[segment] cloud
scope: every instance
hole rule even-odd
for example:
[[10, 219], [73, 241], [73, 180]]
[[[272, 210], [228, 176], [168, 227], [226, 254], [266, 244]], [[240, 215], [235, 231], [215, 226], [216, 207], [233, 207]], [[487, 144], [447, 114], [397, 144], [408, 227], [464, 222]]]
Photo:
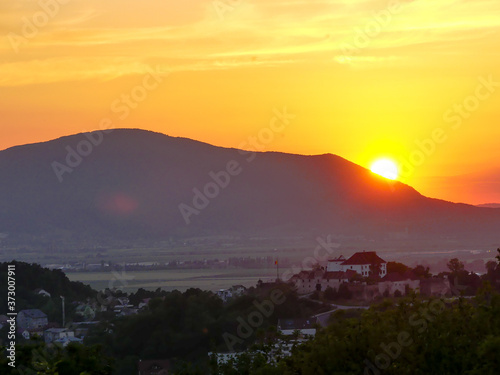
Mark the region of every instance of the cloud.
[[[11, 76], [0, 81], [4, 85], [50, 82], [60, 80], [83, 79], [111, 77], [122, 74], [132, 74], [151, 59], [160, 60], [174, 70], [236, 69], [250, 64], [249, 59], [259, 66], [300, 63], [305, 61], [323, 63], [333, 61], [342, 54], [342, 43], [352, 43], [358, 32], [377, 22], [377, 14], [387, 12], [389, 1], [292, 0], [288, 1], [268, 0], [240, 0], [222, 20], [218, 16], [211, 1], [193, 0], [185, 3], [121, 0], [98, 1], [94, 0], [74, 0], [63, 7], [38, 34], [20, 47], [21, 53], [16, 55], [7, 42], [0, 46], [0, 71]], [[466, 53], [478, 41], [497, 38], [500, 26], [500, 3], [496, 0], [417, 0], [401, 2], [401, 8], [369, 43], [356, 57], [356, 62], [367, 64], [398, 60], [402, 65], [421, 53], [452, 54]], [[2, 3], [0, 17], [3, 34], [14, 31], [21, 35], [21, 19], [33, 17], [34, 12], [40, 10], [37, 2], [22, 2], [16, 6]], [[28, 71], [31, 78], [16, 79]], [[65, 73], [54, 71], [64, 67], [69, 67]]]

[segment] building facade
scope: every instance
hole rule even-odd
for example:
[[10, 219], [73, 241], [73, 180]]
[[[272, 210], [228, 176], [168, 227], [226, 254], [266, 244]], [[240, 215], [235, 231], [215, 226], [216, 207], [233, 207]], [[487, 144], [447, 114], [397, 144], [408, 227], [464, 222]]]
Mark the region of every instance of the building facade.
[[342, 256], [328, 261], [327, 270], [333, 272], [346, 271], [350, 270], [355, 272], [364, 277], [370, 276], [373, 270], [378, 269], [379, 271], [379, 275], [382, 279], [387, 273], [387, 262], [381, 258], [374, 252], [364, 252], [358, 252], [354, 254], [347, 260]]
[[48, 324], [48, 320], [47, 315], [38, 309], [29, 309], [27, 310], [22, 310], [18, 313], [17, 318], [17, 324], [21, 329], [34, 330], [40, 329], [46, 327]]

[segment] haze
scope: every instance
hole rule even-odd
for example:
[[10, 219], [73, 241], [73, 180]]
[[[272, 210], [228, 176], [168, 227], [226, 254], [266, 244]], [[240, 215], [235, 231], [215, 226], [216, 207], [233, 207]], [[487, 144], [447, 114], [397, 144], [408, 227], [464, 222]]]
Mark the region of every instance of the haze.
[[[375, 159], [386, 157], [411, 167], [399, 178], [427, 196], [474, 204], [500, 202], [500, 126], [500, 56], [499, 52], [500, 4], [497, 0], [428, 0], [399, 2], [377, 1], [250, 0], [226, 1], [192, 0], [188, 1], [75, 0], [61, 1], [45, 23], [28, 33], [25, 26], [41, 9], [38, 2], [1, 2], [0, 7], [0, 98], [1, 128], [0, 149], [96, 129], [102, 119], [110, 116], [112, 103], [141, 83], [150, 69], [157, 69], [163, 80], [129, 115], [117, 120], [114, 127], [141, 128], [194, 139], [225, 147], [237, 147], [268, 124], [275, 108], [286, 108], [296, 116], [292, 125], [264, 149], [303, 154], [333, 153], [368, 168]], [[416, 150], [425, 156], [419, 159]]]

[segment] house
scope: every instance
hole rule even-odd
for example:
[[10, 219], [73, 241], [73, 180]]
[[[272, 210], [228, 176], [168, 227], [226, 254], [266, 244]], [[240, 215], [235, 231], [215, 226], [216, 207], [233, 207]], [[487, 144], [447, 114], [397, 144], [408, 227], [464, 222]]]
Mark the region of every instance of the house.
[[[271, 364], [275, 364], [284, 358], [292, 355], [293, 348], [303, 344], [316, 334], [316, 329], [315, 325], [318, 320], [315, 317], [307, 319], [278, 319], [278, 332], [289, 337], [277, 339], [274, 343], [269, 346], [269, 350], [264, 351], [260, 350], [250, 349], [240, 352], [231, 352], [225, 353], [209, 352], [208, 357], [215, 359], [218, 365], [228, 364], [232, 362], [236, 362], [242, 354], [253, 359], [260, 354]], [[298, 333], [295, 338], [293, 336]], [[233, 363], [233, 368], [236, 370]]]
[[246, 291], [246, 287], [245, 287], [242, 285], [234, 285], [229, 289], [232, 294], [232, 296], [236, 297], [239, 296], [243, 295]]
[[215, 360], [219, 366], [225, 364], [226, 364], [231, 361], [236, 361], [241, 354], [246, 352], [233, 352], [225, 353], [209, 352], [207, 357], [211, 358], [215, 356]]
[[232, 369], [237, 370], [235, 363], [237, 362], [241, 355], [245, 355], [248, 359], [249, 356], [254, 361], [257, 355], [262, 355], [267, 361], [267, 363], [274, 365], [284, 358], [292, 355], [293, 348], [308, 341], [303, 339], [293, 340], [284, 340], [278, 339], [275, 343], [270, 345], [268, 350], [265, 351], [252, 349], [247, 349], [246, 351], [238, 352], [221, 353], [213, 352], [208, 353], [209, 358], [213, 358], [219, 366], [226, 365], [232, 361]]
[[129, 298], [127, 297], [118, 297], [117, 299], [116, 297], [117, 304], [122, 306], [126, 306], [130, 304]]
[[358, 252], [354, 254], [347, 260], [343, 260], [343, 256], [328, 261], [327, 271], [333, 272], [350, 270], [357, 272], [360, 276], [366, 277], [370, 275], [370, 272], [374, 266], [379, 268], [379, 276], [384, 277], [387, 273], [387, 262], [381, 258], [374, 252], [370, 251], [368, 252], [362, 251], [364, 252]]
[[170, 370], [171, 365], [169, 360], [139, 360], [138, 365], [138, 375], [168, 375]]
[[35, 293], [39, 295], [42, 295], [50, 298], [51, 296], [51, 294], [45, 290], [41, 288], [38, 288], [34, 290], [34, 294]]
[[46, 330], [45, 330], [43, 334], [44, 340], [47, 344], [55, 342], [64, 338], [74, 338], [75, 336], [74, 332], [66, 328], [51, 328]]
[[217, 296], [223, 300], [225, 302], [227, 302], [231, 297], [232, 299], [232, 292], [228, 289], [220, 289], [220, 290], [216, 292]]
[[116, 305], [113, 310], [117, 317], [118, 316], [127, 316], [134, 315], [138, 314], [139, 311], [140, 310], [132, 305]]
[[30, 330], [35, 330], [43, 328], [48, 325], [48, 320], [47, 315], [38, 309], [28, 309], [26, 310], [22, 310], [18, 313], [17, 318], [17, 324], [20, 328]]
[[145, 309], [147, 308], [151, 299], [152, 298], [146, 298], [142, 300], [138, 305], [138, 307], [140, 310]]
[[53, 342], [61, 345], [64, 347], [65, 347], [71, 343], [83, 344], [83, 340], [79, 338], [75, 337], [63, 337]]
[[294, 335], [296, 331], [299, 333], [299, 337], [315, 336], [316, 332], [315, 324], [317, 320], [314, 318], [307, 319], [278, 319], [278, 331], [284, 335], [289, 336]]
[[71, 330], [74, 331], [74, 336], [82, 339], [86, 336], [88, 332], [91, 327], [94, 327], [100, 323], [99, 321], [84, 321], [82, 322], [73, 322], [70, 327]]
[[342, 271], [344, 270], [342, 264], [343, 263], [347, 260], [345, 258], [342, 254], [340, 257], [334, 259], [328, 260], [327, 271], [330, 272], [337, 272]]

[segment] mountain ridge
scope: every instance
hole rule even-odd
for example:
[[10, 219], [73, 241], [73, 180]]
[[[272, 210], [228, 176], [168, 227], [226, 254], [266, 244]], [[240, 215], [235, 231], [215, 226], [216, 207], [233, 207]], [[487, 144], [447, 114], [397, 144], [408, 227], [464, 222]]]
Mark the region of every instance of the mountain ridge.
[[[387, 180], [335, 154], [309, 155], [289, 154], [275, 151], [257, 152], [220, 147], [182, 137], [173, 137], [160, 133], [135, 129], [113, 129], [98, 142], [98, 132], [76, 134], [45, 142], [13, 147], [0, 152], [0, 223], [2, 230], [13, 234], [36, 233], [51, 237], [94, 238], [155, 238], [214, 235], [227, 233], [284, 235], [302, 233], [322, 232], [379, 237], [394, 235], [423, 236], [432, 239], [476, 237], [494, 239], [500, 216], [492, 210], [425, 197], [409, 185]], [[196, 208], [193, 200], [197, 191], [203, 194], [208, 184], [214, 197], [203, 200]], [[80, 162], [74, 154], [73, 164], [67, 164], [68, 149], [82, 154]], [[181, 208], [182, 204], [194, 209], [187, 222]], [[55, 166], [59, 162], [59, 168], [70, 168], [58, 177]], [[228, 175], [230, 179], [226, 186], [220, 178]], [[229, 173], [228, 165], [232, 162], [234, 176]]]

